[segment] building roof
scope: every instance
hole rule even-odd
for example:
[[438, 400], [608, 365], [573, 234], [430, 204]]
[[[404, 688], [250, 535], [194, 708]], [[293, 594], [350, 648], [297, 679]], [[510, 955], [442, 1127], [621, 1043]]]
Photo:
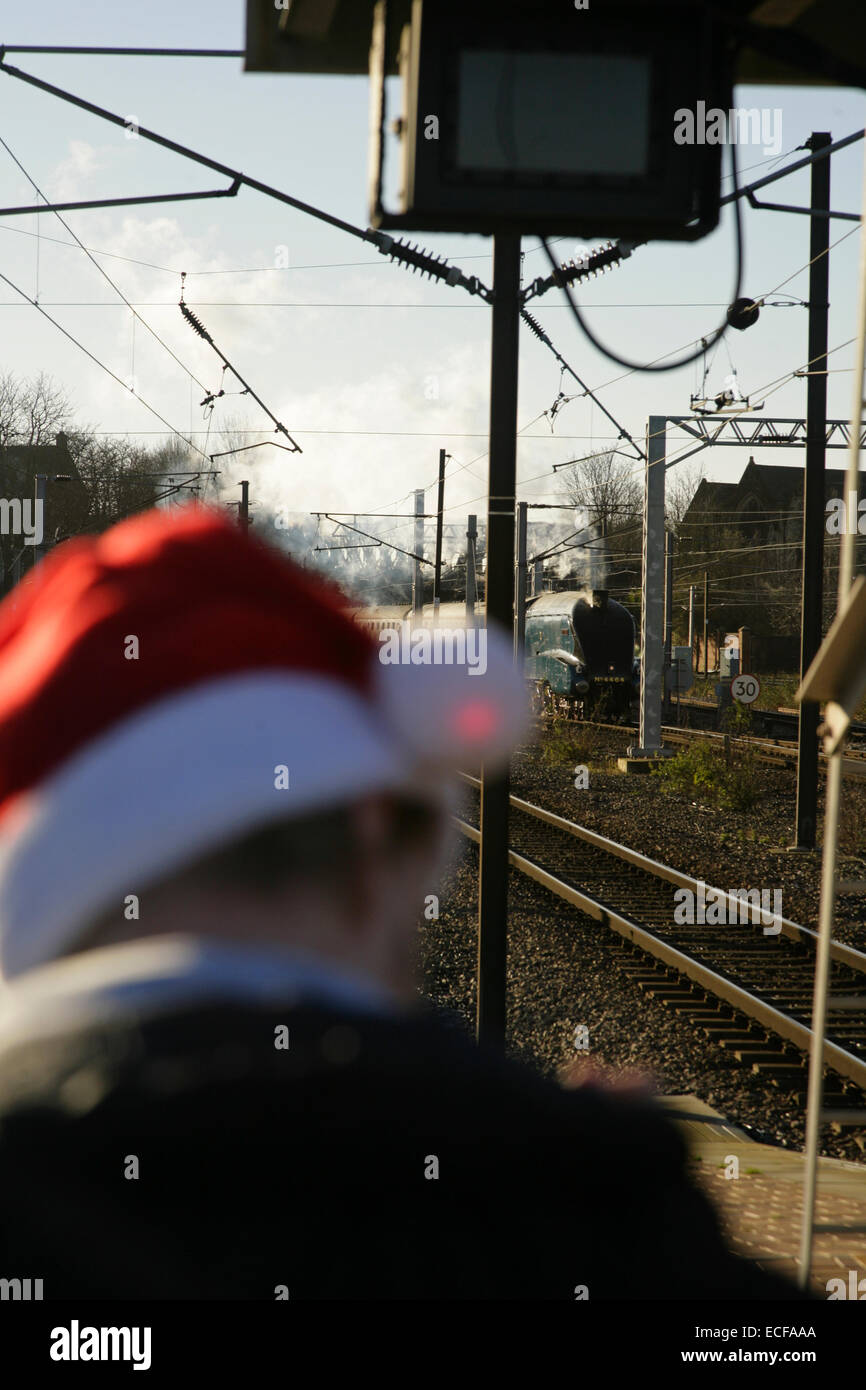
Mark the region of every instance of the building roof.
[[[717, 510], [737, 511], [751, 493], [769, 502], [777, 509], [793, 509], [801, 507], [805, 477], [805, 467], [794, 465], [759, 464], [751, 457], [737, 482], [713, 482], [702, 479], [690, 503], [685, 515]], [[826, 468], [824, 472], [825, 495], [842, 495], [847, 470]]]

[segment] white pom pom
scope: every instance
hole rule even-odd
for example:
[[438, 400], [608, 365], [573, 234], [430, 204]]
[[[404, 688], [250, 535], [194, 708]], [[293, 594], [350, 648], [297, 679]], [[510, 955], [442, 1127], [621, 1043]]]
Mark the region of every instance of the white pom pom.
[[522, 668], [515, 665], [512, 644], [501, 629], [420, 627], [413, 629], [405, 622], [399, 632], [381, 633], [377, 694], [381, 713], [419, 767], [451, 768], [483, 762], [489, 766], [506, 762], [514, 746], [529, 727], [529, 710]]

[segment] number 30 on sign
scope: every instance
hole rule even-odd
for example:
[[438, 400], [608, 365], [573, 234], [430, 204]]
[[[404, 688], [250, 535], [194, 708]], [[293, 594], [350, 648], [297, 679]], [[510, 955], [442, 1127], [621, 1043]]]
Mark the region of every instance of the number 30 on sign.
[[740, 703], [749, 704], [755, 701], [760, 693], [760, 682], [756, 676], [748, 673], [741, 673], [731, 680], [731, 696]]

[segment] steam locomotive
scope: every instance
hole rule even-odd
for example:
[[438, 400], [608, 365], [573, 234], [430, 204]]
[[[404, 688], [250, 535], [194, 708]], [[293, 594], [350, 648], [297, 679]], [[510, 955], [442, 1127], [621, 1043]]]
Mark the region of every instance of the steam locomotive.
[[[635, 623], [629, 611], [610, 597], [606, 590], [584, 589], [542, 594], [527, 600], [525, 624], [525, 670], [538, 706], [573, 718], [593, 715], [624, 719], [634, 713], [639, 693], [639, 664], [635, 656]], [[414, 628], [434, 626], [456, 629], [469, 623], [483, 624], [483, 608], [468, 619], [463, 603], [443, 603], [435, 619], [433, 605], [425, 605], [421, 615], [401, 606], [355, 608], [354, 619], [377, 635], [390, 629], [399, 630], [404, 623]]]

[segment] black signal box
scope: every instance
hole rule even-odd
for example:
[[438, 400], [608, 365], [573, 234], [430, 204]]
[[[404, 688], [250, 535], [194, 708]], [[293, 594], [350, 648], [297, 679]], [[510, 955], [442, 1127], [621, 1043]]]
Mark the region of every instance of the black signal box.
[[[374, 9], [371, 53], [371, 222], [378, 228], [492, 233], [507, 228], [533, 233], [695, 240], [718, 225], [722, 145], [704, 141], [703, 113], [732, 107], [732, 59], [728, 44], [709, 10], [681, 0], [646, 1], [594, 0], [583, 10], [563, 0], [510, 4], [505, 0], [413, 0], [407, 24], [405, 6], [379, 0]], [[404, 107], [392, 128], [386, 103], [386, 74], [397, 52]], [[392, 129], [399, 145], [399, 185], [388, 206]], [[677, 143], [685, 112], [693, 113], [694, 143]]]

